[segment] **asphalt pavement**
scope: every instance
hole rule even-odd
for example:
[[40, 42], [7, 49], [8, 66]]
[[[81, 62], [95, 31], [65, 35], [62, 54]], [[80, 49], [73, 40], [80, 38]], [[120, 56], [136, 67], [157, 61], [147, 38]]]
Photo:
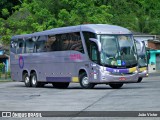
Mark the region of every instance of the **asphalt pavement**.
[[[127, 115], [130, 114], [129, 111], [134, 115], [134, 110], [137, 115], [136, 119], [143, 119], [147, 120], [154, 119], [159, 120], [159, 117], [153, 117], [149, 116], [143, 117], [138, 117], [137, 110], [139, 114], [140, 114], [146, 111], [150, 113], [154, 111], [159, 111], [160, 111], [160, 77], [158, 73], [153, 73], [148, 77], [143, 79], [141, 83], [126, 84], [120, 89], [113, 89], [106, 85], [98, 85], [93, 89], [82, 89], [79, 84], [71, 83], [68, 89], [57, 89], [52, 87], [52, 85], [47, 85], [43, 88], [28, 88], [24, 86], [24, 83], [20, 82], [10, 82], [0, 83], [0, 111], [18, 111], [22, 112], [29, 111], [39, 111], [39, 112], [43, 111], [59, 112], [60, 115], [62, 111], [73, 111], [73, 113], [78, 112], [78, 115], [86, 111], [101, 111], [101, 116], [97, 116], [93, 117], [95, 115], [92, 113], [86, 117], [82, 117], [84, 116], [79, 117], [75, 116], [65, 117], [57, 116], [59, 117], [52, 117], [40, 118], [43, 119], [51, 120], [49, 119], [55, 119], [59, 120], [63, 119], [74, 120], [81, 120], [88, 119], [86, 120], [97, 119], [103, 120], [108, 118], [109, 120], [114, 119], [118, 120], [121, 119], [126, 120], [135, 119], [135, 117], [116, 117], [115, 113], [118, 112], [123, 112], [116, 114], [121, 114], [123, 115], [125, 111]], [[108, 117], [104, 117], [106, 113], [102, 113], [106, 111], [112, 112], [117, 111], [113, 114], [114, 116]], [[8, 119], [15, 119], [13, 118], [0, 118], [1, 120]], [[19, 118], [22, 119], [29, 119], [27, 118]], [[38, 119], [36, 118], [29, 118], [32, 119]], [[159, 112], [158, 112], [158, 116], [159, 116]]]

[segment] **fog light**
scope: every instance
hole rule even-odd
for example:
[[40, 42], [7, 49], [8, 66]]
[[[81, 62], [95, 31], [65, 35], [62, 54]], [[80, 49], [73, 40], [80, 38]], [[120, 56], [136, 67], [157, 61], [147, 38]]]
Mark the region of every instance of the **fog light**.
[[102, 77], [102, 80], [106, 80], [106, 77]]
[[146, 74], [147, 78], [149, 75], [150, 74]]

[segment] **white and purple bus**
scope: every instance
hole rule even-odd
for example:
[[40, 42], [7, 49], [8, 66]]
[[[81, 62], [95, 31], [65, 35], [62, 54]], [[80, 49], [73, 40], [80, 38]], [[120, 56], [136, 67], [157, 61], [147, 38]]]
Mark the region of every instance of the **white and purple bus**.
[[145, 41], [141, 40], [135, 40], [137, 49], [138, 57], [138, 61], [139, 71], [139, 75], [138, 82], [141, 82], [143, 78], [144, 77], [148, 77], [149, 76], [148, 69], [148, 59], [147, 52], [145, 44]]
[[11, 61], [11, 76], [13, 80], [20, 81], [24, 82], [26, 87], [39, 87], [44, 85], [50, 83], [56, 88], [67, 88], [71, 82], [79, 82], [82, 88], [92, 88], [98, 84], [106, 84], [111, 86], [112, 88], [117, 89], [122, 87], [124, 83], [134, 83], [138, 82], [138, 63], [137, 52], [135, 44], [132, 33], [127, 29], [119, 26], [103, 24], [86, 24], [84, 25], [72, 26], [52, 29], [41, 32], [37, 32], [32, 34], [20, 35], [13, 36], [11, 40], [11, 51], [10, 55]]

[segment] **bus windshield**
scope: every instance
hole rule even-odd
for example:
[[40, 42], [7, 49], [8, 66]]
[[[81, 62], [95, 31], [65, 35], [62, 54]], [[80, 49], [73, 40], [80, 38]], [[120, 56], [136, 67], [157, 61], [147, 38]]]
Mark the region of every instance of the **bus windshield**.
[[110, 66], [121, 67], [119, 66], [127, 67], [136, 66], [137, 64], [137, 57], [136, 50], [134, 44], [134, 43], [131, 36], [129, 35], [100, 35], [101, 49], [100, 58], [101, 64], [106, 66]]
[[142, 55], [138, 55], [138, 62], [140, 67], [146, 67], [147, 65], [147, 59], [146, 54], [140, 54]]

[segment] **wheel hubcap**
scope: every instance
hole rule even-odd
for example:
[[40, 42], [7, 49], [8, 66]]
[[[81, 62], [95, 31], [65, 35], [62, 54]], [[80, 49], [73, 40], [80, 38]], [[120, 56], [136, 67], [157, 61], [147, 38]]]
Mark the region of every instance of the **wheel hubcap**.
[[34, 75], [32, 78], [32, 84], [35, 85], [36, 83], [36, 77]]
[[28, 75], [25, 79], [25, 82], [28, 83], [29, 83], [29, 79]]
[[88, 79], [88, 77], [84, 77], [82, 80], [82, 84], [85, 86], [87, 86], [89, 84]]

